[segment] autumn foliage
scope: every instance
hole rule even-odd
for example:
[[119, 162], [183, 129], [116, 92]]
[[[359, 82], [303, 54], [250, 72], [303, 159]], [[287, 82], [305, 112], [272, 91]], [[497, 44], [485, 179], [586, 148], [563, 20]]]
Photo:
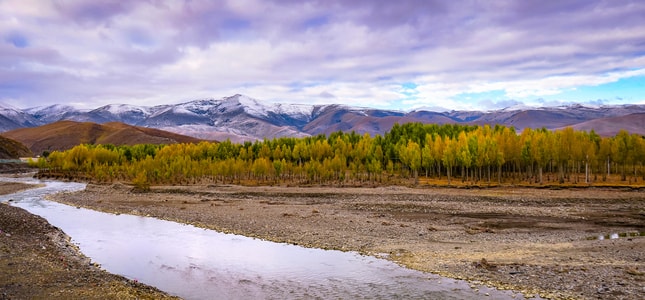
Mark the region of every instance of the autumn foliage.
[[151, 185], [204, 183], [269, 184], [299, 184], [352, 185], [433, 182], [441, 182], [448, 185], [545, 184], [584, 184], [601, 183], [616, 176], [630, 184], [637, 184], [644, 180], [645, 144], [643, 137], [622, 131], [613, 137], [602, 137], [592, 132], [577, 131], [571, 128], [556, 131], [527, 129], [518, 134], [513, 128], [501, 126], [424, 125], [418, 123], [396, 124], [387, 134], [374, 136], [337, 132], [329, 136], [321, 135], [303, 138], [283, 138], [238, 144], [228, 141], [191, 144], [116, 146], [110, 145], [80, 145], [63, 152], [55, 152], [35, 162], [43, 176], [62, 176], [88, 179], [95, 182], [125, 181], [133, 183], [145, 190]]

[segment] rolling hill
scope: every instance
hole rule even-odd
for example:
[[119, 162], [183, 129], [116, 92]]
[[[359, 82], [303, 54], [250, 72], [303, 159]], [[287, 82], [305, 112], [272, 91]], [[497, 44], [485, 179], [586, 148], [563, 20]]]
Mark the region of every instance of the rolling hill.
[[34, 153], [39, 154], [45, 151], [62, 150], [66, 150], [80, 144], [102, 144], [125, 145], [144, 144], [196, 143], [202, 140], [193, 137], [189, 137], [156, 129], [139, 127], [116, 122], [112, 122], [103, 124], [98, 124], [89, 122], [60, 121], [37, 127], [16, 129], [3, 133], [2, 136], [21, 142]]
[[645, 136], [645, 113], [635, 113], [628, 115], [596, 119], [576, 124], [572, 126], [574, 129], [588, 131], [594, 130], [598, 134], [602, 136], [612, 136], [622, 129], [627, 130], [628, 132]]
[[1, 136], [0, 137], [0, 159], [17, 159], [21, 157], [30, 157], [34, 154], [26, 146], [19, 142], [15, 140]]

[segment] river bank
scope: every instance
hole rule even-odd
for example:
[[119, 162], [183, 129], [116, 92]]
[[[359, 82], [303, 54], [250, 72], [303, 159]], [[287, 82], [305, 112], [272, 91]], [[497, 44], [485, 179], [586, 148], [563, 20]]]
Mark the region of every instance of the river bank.
[[[31, 214], [20, 208], [2, 203], [0, 207], [0, 299], [175, 299], [156, 289], [104, 271], [92, 265], [88, 259], [82, 255], [65, 234], [42, 218]], [[0, 185], [0, 194], [9, 194], [33, 187], [33, 185], [3, 181]]]
[[[644, 193], [635, 191], [610, 189], [579, 189], [557, 190], [500, 188], [479, 190], [471, 189], [413, 189], [401, 187], [362, 188], [294, 187], [183, 186], [154, 187], [149, 193], [137, 193], [125, 184], [91, 185], [83, 192], [59, 194], [51, 198], [56, 201], [111, 212], [153, 216], [226, 232], [312, 247], [355, 251], [386, 258], [411, 268], [456, 278], [485, 283], [499, 288], [518, 290], [529, 296], [538, 294], [545, 298], [562, 299], [641, 299], [645, 292], [645, 237], [640, 236], [645, 230]], [[609, 238], [612, 233], [618, 234], [616, 239]]]

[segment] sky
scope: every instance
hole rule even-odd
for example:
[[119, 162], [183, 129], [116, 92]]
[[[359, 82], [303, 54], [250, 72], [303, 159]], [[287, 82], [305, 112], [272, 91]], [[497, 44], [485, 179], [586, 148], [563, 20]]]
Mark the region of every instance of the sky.
[[466, 0], [460, 1], [438, 0], [162, 0], [132, 1], [110, 0], [0, 0], [0, 103], [20, 108], [58, 104], [87, 108], [119, 103], [150, 106], [243, 94], [267, 103], [338, 104], [401, 110], [488, 110], [520, 106], [553, 106], [577, 103], [592, 105], [645, 104], [645, 0]]

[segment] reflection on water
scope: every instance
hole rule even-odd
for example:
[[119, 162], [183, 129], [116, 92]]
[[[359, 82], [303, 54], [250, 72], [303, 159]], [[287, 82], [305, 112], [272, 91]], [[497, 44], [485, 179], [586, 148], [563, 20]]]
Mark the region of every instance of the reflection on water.
[[599, 235], [595, 237], [590, 237], [586, 239], [590, 240], [594, 240], [617, 239], [627, 237], [634, 237], [645, 236], [645, 232], [625, 232], [621, 233], [613, 233], [605, 235]]
[[77, 183], [47, 182], [46, 187], [0, 197], [0, 203], [13, 198], [12, 204], [44, 217], [53, 225], [65, 231], [80, 248], [83, 253], [108, 271], [154, 286], [169, 293], [189, 299], [235, 299], [262, 298], [267, 299], [302, 298], [359, 298], [382, 299], [402, 298], [425, 299], [478, 299], [488, 294], [491, 299], [517, 299], [523, 297], [508, 291], [499, 291], [483, 286], [473, 290], [468, 283], [403, 268], [389, 261], [355, 253], [305, 248], [298, 246], [269, 242], [237, 235], [225, 234], [168, 221], [129, 215], [116, 215], [78, 208], [44, 200], [43, 195], [60, 191], [74, 191], [83, 189], [85, 185]]

